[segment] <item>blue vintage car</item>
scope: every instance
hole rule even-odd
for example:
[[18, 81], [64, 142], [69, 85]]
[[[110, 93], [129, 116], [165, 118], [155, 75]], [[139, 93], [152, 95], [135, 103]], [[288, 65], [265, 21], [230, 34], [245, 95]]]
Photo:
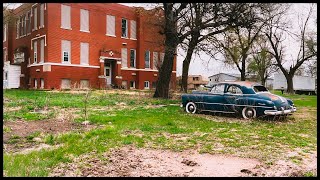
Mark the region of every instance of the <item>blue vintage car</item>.
[[188, 113], [194, 113], [204, 111], [216, 112], [229, 113], [238, 113], [242, 115], [242, 117], [246, 119], [253, 118], [264, 115], [284, 115], [291, 114], [296, 111], [296, 107], [294, 105], [292, 100], [270, 93], [265, 87], [257, 83], [245, 81], [239, 81], [235, 82], [223, 82], [215, 84], [205, 90], [198, 90], [194, 91], [190, 94], [182, 94], [182, 105]]

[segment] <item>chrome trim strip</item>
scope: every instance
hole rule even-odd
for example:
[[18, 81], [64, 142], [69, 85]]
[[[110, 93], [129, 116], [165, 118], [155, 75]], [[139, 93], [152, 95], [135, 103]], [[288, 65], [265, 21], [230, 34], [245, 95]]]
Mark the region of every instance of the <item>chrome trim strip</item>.
[[217, 103], [213, 103], [199, 102], [194, 102], [197, 103], [210, 104], [216, 104], [229, 105], [242, 106], [255, 107], [261, 107], [268, 108], [272, 108], [274, 107], [262, 106], [258, 106], [244, 105], [231, 104]]
[[207, 110], [202, 110], [200, 111], [205, 111], [216, 112], [229, 113], [236, 113], [234, 112], [223, 111], [219, 111]]

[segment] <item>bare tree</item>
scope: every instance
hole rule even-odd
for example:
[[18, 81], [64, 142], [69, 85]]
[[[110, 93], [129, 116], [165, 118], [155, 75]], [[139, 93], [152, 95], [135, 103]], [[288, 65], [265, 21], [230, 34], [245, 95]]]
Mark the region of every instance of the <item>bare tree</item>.
[[224, 56], [226, 64], [235, 65], [241, 74], [241, 81], [244, 81], [246, 77], [246, 71], [248, 64], [247, 59], [251, 53], [251, 49], [254, 43], [261, 35], [262, 30], [266, 25], [269, 19], [278, 16], [282, 14], [281, 8], [278, 7], [281, 5], [273, 4], [259, 4], [251, 3], [246, 5], [247, 15], [250, 20], [246, 22], [248, 23], [242, 27], [241, 26], [237, 26], [233, 28], [226, 32], [222, 33], [222, 37], [214, 38], [213, 41], [220, 50], [220, 51]]
[[249, 57], [248, 73], [253, 73], [258, 75], [258, 80], [260, 80], [261, 84], [265, 86], [266, 80], [270, 77], [272, 73], [276, 72], [279, 68], [273, 64], [273, 58], [269, 51], [270, 48], [267, 43], [267, 39], [260, 37], [255, 43], [252, 48], [252, 56], [251, 60]]
[[[243, 26], [249, 23], [251, 20], [248, 15], [249, 11], [246, 10], [246, 4], [234, 3], [192, 3], [190, 7], [190, 13], [184, 16], [182, 20], [186, 26], [193, 32], [185, 40], [182, 44], [182, 46], [187, 53], [185, 58], [183, 62], [182, 83], [181, 90], [187, 93], [187, 86], [188, 72], [193, 53], [205, 51], [210, 51], [210, 48], [208, 48], [206, 40], [212, 36], [219, 34], [228, 30], [233, 27], [239, 26]], [[203, 42], [203, 44], [199, 44]]]
[[164, 12], [165, 20], [164, 30], [165, 40], [165, 53], [164, 60], [161, 67], [159, 71], [159, 77], [157, 83], [155, 92], [153, 97], [169, 98], [169, 85], [172, 73], [173, 67], [174, 56], [176, 55], [176, 49], [179, 43], [181, 43], [191, 32], [183, 33], [177, 29], [178, 20], [186, 13], [188, 4], [186, 3], [163, 3]]
[[305, 73], [309, 76], [313, 77], [317, 77], [317, 60], [311, 60], [311, 59], [305, 63]]
[[287, 81], [287, 93], [294, 93], [293, 84], [293, 78], [295, 73], [302, 64], [307, 61], [316, 57], [317, 55], [317, 46], [316, 37], [308, 35], [307, 30], [307, 26], [310, 18], [314, 9], [314, 5], [311, 5], [308, 14], [306, 18], [300, 26], [300, 31], [298, 35], [296, 35], [300, 42], [299, 52], [295, 60], [295, 64], [292, 64], [287, 70], [283, 65], [284, 61], [285, 62], [283, 53], [284, 49], [284, 38], [283, 34], [289, 31], [281, 27], [280, 23], [280, 19], [276, 19], [276, 20], [271, 22], [268, 32], [265, 33], [270, 43], [272, 48], [272, 52], [270, 52], [276, 60], [276, 64], [280, 69], [284, 75]]

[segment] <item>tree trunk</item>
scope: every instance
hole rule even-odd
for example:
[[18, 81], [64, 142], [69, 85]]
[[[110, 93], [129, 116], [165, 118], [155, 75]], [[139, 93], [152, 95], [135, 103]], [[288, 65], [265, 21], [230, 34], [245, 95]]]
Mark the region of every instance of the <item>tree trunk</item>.
[[261, 83], [264, 87], [266, 83], [266, 79], [264, 78], [261, 79]]
[[186, 93], [187, 93], [188, 87], [188, 74], [190, 61], [186, 61], [188, 60], [186, 58], [183, 62], [182, 78], [181, 89], [181, 91], [185, 92]]
[[245, 81], [246, 80], [245, 75], [246, 70], [245, 65], [246, 56], [243, 56], [242, 60], [241, 64], [242, 62], [241, 73], [241, 81]]
[[177, 29], [176, 22], [177, 14], [174, 13], [172, 7], [168, 9], [168, 4], [164, 3], [165, 9], [165, 16], [166, 20], [165, 25], [164, 31], [165, 29], [165, 54], [163, 63], [159, 71], [159, 75], [157, 83], [155, 92], [153, 96], [155, 98], [169, 98], [169, 86], [172, 74], [173, 65], [174, 59], [174, 55], [176, 54], [176, 50], [177, 46], [179, 43], [179, 39], [177, 36]]
[[294, 94], [293, 81], [293, 74], [288, 74], [290, 75], [286, 76], [287, 84], [287, 93], [292, 94]]
[[200, 34], [199, 32], [195, 34], [192, 34], [192, 37], [188, 47], [187, 53], [186, 57], [183, 62], [182, 77], [182, 81], [181, 88], [183, 92], [187, 93], [188, 87], [188, 73], [191, 60], [193, 52], [196, 47], [198, 40], [199, 36], [200, 38]]

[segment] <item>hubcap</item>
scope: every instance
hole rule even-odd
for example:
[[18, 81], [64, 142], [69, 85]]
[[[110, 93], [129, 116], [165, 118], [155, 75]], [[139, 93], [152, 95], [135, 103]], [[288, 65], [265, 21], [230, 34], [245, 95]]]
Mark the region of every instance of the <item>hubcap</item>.
[[189, 108], [190, 111], [193, 111], [194, 110], [194, 106], [192, 105], [190, 105]]
[[252, 110], [248, 110], [247, 112], [247, 116], [250, 117], [252, 117], [253, 113], [253, 111]]

